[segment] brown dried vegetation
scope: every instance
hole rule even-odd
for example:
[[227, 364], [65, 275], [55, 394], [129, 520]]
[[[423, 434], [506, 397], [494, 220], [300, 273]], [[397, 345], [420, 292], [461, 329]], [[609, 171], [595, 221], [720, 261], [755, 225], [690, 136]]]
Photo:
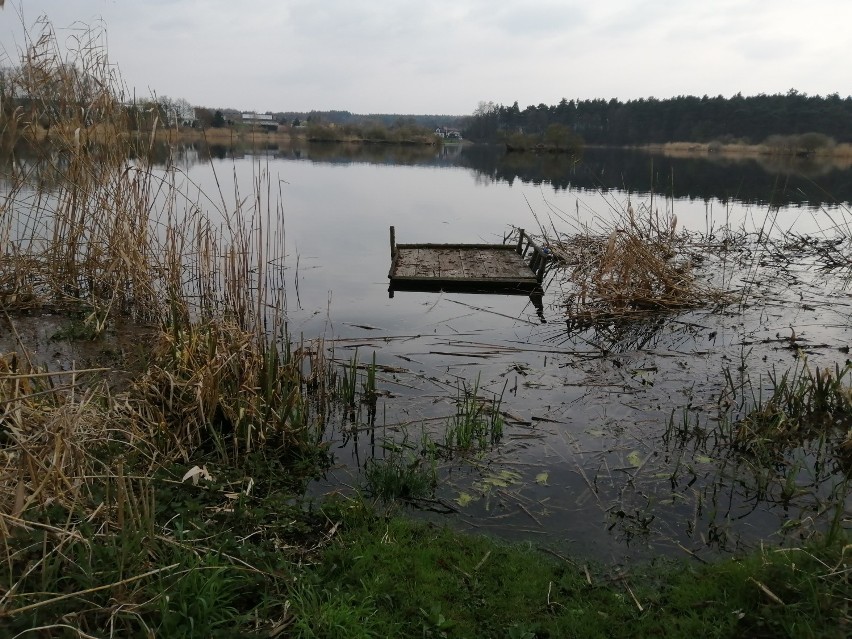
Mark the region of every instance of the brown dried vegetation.
[[[47, 311], [79, 317], [93, 336], [102, 335], [117, 321], [142, 323], [154, 332], [142, 371], [119, 392], [110, 389], [111, 369], [49, 370], [30, 361], [26, 345], [18, 336], [14, 352], [0, 353], [0, 541], [4, 576], [0, 580], [0, 627], [38, 618], [50, 628], [77, 628], [81, 635], [117, 622], [117, 628], [139, 627], [141, 615], [169, 608], [164, 591], [142, 591], [168, 574], [173, 588], [193, 581], [192, 572], [167, 565], [162, 553], [180, 548], [181, 562], [197, 560], [197, 549], [185, 547], [156, 515], [156, 493], [165, 485], [181, 485], [184, 463], [222, 463], [235, 473], [250, 454], [268, 454], [275, 459], [301, 454], [315, 445], [324, 424], [326, 374], [322, 347], [292, 349], [284, 328], [283, 245], [280, 205], [271, 204], [273, 190], [260, 178], [252, 198], [234, 194], [235, 208], [213, 204], [205, 195], [189, 192], [177, 166], [156, 167], [149, 158], [158, 122], [145, 137], [132, 131], [132, 110], [125, 105], [121, 81], [101, 45], [103, 32], [82, 28], [72, 39], [73, 49], [63, 53], [50, 23], [41, 21], [41, 34], [32, 40], [4, 87], [0, 128], [5, 153], [0, 173], [0, 325], [16, 336], [16, 316]], [[116, 558], [109, 554], [120, 537], [119, 547], [134, 538], [144, 547]], [[32, 145], [39, 159], [26, 160], [15, 152], [22, 145]], [[114, 562], [111, 573], [95, 574], [96, 561]], [[103, 543], [106, 556], [98, 559], [92, 547]], [[262, 574], [243, 562], [240, 570]]]
[[688, 235], [677, 232], [677, 217], [673, 214], [660, 215], [657, 211], [646, 210], [640, 220], [630, 204], [624, 212], [619, 211], [607, 230], [594, 233], [585, 228], [574, 234], [555, 233], [551, 236], [545, 234], [544, 241], [554, 258], [553, 267], [565, 293], [566, 315], [572, 320], [591, 322], [644, 316], [655, 312], [680, 310], [723, 303], [727, 298], [724, 292], [701, 282], [694, 276], [696, 254]]

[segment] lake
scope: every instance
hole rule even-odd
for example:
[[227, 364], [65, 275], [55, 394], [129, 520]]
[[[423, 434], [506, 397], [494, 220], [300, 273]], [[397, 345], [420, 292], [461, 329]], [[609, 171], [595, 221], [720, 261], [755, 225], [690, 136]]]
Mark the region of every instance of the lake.
[[[353, 357], [366, 365], [375, 353], [379, 396], [375, 414], [339, 415], [330, 421], [327, 436], [334, 459], [326, 475], [309, 486], [310, 495], [359, 489], [368, 460], [385, 456], [391, 442], [415, 464], [423, 437], [440, 441], [459, 395], [476, 386], [481, 396], [499, 400], [506, 421], [499, 445], [472, 459], [440, 460], [436, 499], [423, 502], [417, 515], [516, 540], [529, 540], [607, 560], [650, 555], [731, 553], [765, 539], [795, 541], [849, 522], [848, 469], [827, 439], [805, 440], [770, 461], [736, 449], [720, 426], [744, 417], [786, 370], [844, 367], [852, 340], [850, 268], [823, 268], [816, 242], [835, 237], [848, 248], [852, 169], [813, 162], [717, 158], [674, 159], [636, 151], [588, 150], [580, 161], [553, 155], [506, 154], [495, 148], [454, 146], [442, 148], [314, 145], [283, 149], [183, 149], [175, 157], [187, 180], [211, 194], [219, 191], [227, 209], [265, 174], [281, 195], [288, 326], [294, 337], [323, 337], [342, 365]], [[677, 216], [678, 226], [702, 237], [705, 248], [698, 277], [732, 292], [731, 305], [652, 316], [640, 321], [575, 325], [566, 320], [564, 272], [550, 271], [541, 314], [526, 296], [388, 292], [389, 226], [395, 226], [397, 242], [501, 242], [517, 226], [535, 233], [608, 233], [628, 205], [647, 216], [655, 211]]]

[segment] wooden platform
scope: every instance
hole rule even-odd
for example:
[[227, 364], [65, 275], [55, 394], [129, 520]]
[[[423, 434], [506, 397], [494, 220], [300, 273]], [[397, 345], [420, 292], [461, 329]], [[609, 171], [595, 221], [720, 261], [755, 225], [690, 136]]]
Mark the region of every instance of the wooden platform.
[[[391, 290], [500, 292], [528, 294], [540, 286], [547, 255], [521, 230], [518, 244], [395, 244], [395, 228], [391, 226], [391, 254], [392, 260], [389, 275]], [[532, 250], [529, 261], [524, 257]]]

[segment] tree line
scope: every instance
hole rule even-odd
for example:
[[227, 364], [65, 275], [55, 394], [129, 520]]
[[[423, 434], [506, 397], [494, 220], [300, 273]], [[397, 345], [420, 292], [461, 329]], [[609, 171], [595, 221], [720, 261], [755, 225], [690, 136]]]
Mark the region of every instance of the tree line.
[[516, 100], [511, 106], [481, 101], [468, 121], [464, 131], [465, 137], [482, 142], [504, 141], [512, 134], [544, 135], [551, 125], [561, 125], [590, 144], [617, 145], [649, 144], [682, 141], [707, 143], [715, 141], [725, 142], [760, 143], [772, 136], [818, 133], [840, 142], [852, 142], [852, 97], [841, 98], [837, 93], [825, 96], [811, 96], [791, 89], [785, 94], [743, 96], [739, 93], [729, 98], [721, 96], [711, 97], [681, 96], [665, 99], [643, 98], [622, 102], [616, 99], [561, 100], [557, 105], [530, 105], [521, 111]]

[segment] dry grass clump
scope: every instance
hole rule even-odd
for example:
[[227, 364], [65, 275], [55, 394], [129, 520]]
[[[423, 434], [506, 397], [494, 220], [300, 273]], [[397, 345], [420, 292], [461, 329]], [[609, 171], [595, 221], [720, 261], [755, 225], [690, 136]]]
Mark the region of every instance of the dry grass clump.
[[[79, 616], [56, 614], [43, 630], [46, 636], [60, 636], [49, 632], [50, 627], [80, 628], [93, 612], [92, 592], [107, 590], [92, 574], [93, 589], [71, 585], [70, 574], [87, 571], [84, 566], [98, 544], [109, 547], [109, 535], [130, 530], [141, 521], [143, 511], [149, 516], [153, 505], [135, 494], [131, 481], [124, 475], [122, 459], [152, 460], [155, 454], [138, 422], [124, 416], [117, 403], [110, 402], [105, 383], [81, 384], [91, 371], [68, 371], [64, 374], [35, 369], [12, 353], [0, 356], [0, 549], [3, 569], [0, 581], [0, 626], [5, 628], [17, 618], [34, 627], [42, 609], [67, 600], [65, 612], [84, 607], [89, 610]], [[111, 590], [120, 605], [133, 604], [133, 588]], [[62, 586], [87, 590], [72, 598]], [[106, 580], [121, 580], [110, 574]]]
[[91, 382], [93, 370], [50, 372], [31, 367], [13, 352], [0, 357], [0, 514], [0, 529], [7, 535], [10, 527], [25, 526], [31, 511], [41, 512], [46, 508], [60, 507], [72, 512], [82, 509], [95, 519], [93, 492], [103, 477], [114, 473], [114, 468], [103, 453], [114, 445], [150, 459], [155, 456], [143, 425], [131, 419], [120, 403], [110, 401], [105, 382]]
[[587, 229], [573, 235], [559, 235], [553, 238], [546, 237], [545, 242], [555, 259], [556, 279], [561, 275], [568, 318], [588, 322], [617, 318], [627, 318], [659, 311], [671, 311], [698, 307], [721, 301], [724, 297], [721, 292], [697, 281], [693, 274], [694, 262], [688, 251], [688, 237], [677, 233], [677, 219], [675, 215], [649, 214], [643, 222], [636, 218], [632, 205], [626, 209], [607, 232], [592, 233]]
[[256, 343], [266, 338], [229, 322], [210, 322], [203, 324], [190, 324], [180, 329], [163, 333], [153, 351], [149, 368], [137, 383], [136, 393], [146, 401], [139, 418], [155, 426], [161, 441], [161, 450], [175, 452], [187, 460], [199, 448], [215, 449], [226, 459], [237, 460], [249, 453], [269, 448], [282, 455], [315, 442], [323, 432], [325, 417], [321, 403], [307, 401], [308, 387], [314, 396], [321, 394], [325, 376], [315, 374], [324, 367], [322, 363], [312, 362], [313, 379], [303, 374], [304, 362], [313, 351], [302, 348], [293, 350], [287, 342], [281, 352], [275, 343]]
[[49, 373], [23, 364], [15, 353], [0, 358], [0, 628], [17, 637], [37, 629], [44, 637], [101, 636], [106, 627], [113, 636], [213, 636], [220, 627], [267, 628], [287, 614], [282, 589], [288, 575], [270, 569], [289, 559], [295, 563], [310, 550], [289, 541], [304, 536], [293, 513], [280, 515], [287, 505], [282, 497], [271, 520], [250, 511], [234, 515], [234, 504], [251, 501], [252, 480], [238, 471], [201, 460], [188, 472], [169, 453], [145, 416], [157, 412], [135, 393], [111, 397], [102, 383], [85, 387], [78, 382], [89, 372]]

